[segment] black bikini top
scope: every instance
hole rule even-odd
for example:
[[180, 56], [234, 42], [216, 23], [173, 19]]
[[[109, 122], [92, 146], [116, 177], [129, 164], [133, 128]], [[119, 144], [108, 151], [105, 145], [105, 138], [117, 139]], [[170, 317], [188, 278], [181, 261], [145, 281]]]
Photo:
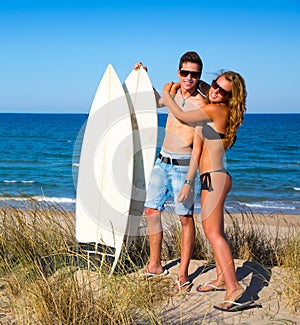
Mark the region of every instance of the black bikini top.
[[[224, 133], [220, 133], [215, 130], [210, 124], [214, 124], [210, 122], [211, 123], [206, 123], [204, 124], [202, 129], [202, 133], [205, 138], [209, 140], [217, 140], [226, 138]], [[233, 143], [230, 147], [231, 148], [234, 144], [237, 138], [237, 136], [235, 136]]]
[[224, 133], [218, 133], [212, 126], [207, 123], [205, 123], [202, 129], [202, 132], [203, 136], [209, 140], [217, 140], [226, 138]]

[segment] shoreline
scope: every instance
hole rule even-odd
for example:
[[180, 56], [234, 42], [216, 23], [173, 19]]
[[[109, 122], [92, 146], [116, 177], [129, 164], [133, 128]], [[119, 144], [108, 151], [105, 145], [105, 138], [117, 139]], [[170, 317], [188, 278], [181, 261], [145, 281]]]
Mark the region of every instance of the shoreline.
[[[268, 214], [264, 213], [253, 213], [249, 211], [245, 211], [244, 213], [240, 212], [234, 213], [230, 213], [224, 212], [224, 220], [226, 225], [231, 225], [234, 218], [240, 223], [247, 223], [252, 221], [261, 225], [271, 226], [288, 227], [300, 227], [300, 215], [293, 214], [273, 213]], [[174, 221], [179, 220], [176, 214], [171, 212], [163, 212], [162, 217], [167, 224]], [[194, 218], [197, 224], [201, 224], [201, 213], [194, 213]]]
[[[58, 206], [62, 207], [67, 211], [75, 213], [76, 205], [76, 198], [62, 197], [53, 197], [34, 195], [33, 196], [27, 195], [15, 195], [1, 196], [0, 194], [0, 207], [3, 208], [9, 207], [16, 208], [28, 207], [27, 203], [31, 201], [39, 203], [41, 207], [44, 205], [48, 207], [53, 205], [53, 207]], [[273, 215], [292, 216], [300, 216], [300, 208], [283, 208], [277, 207], [267, 208], [262, 206], [260, 207], [251, 207], [251, 202], [230, 201], [225, 203], [225, 207], [226, 213], [230, 213], [232, 215], [237, 215], [248, 214], [269, 216]], [[166, 207], [163, 213], [174, 213], [174, 208], [172, 202], [167, 202]], [[201, 211], [200, 204], [197, 202], [195, 202], [195, 210], [194, 215], [198, 215]], [[294, 201], [296, 205], [300, 207], [300, 201]], [[282, 201], [277, 201], [279, 205]]]
[[[277, 212], [268, 213], [260, 212], [254, 212], [249, 209], [243, 211], [233, 212], [224, 210], [224, 214], [225, 224], [232, 224], [232, 219], [236, 219], [240, 222], [243, 222], [251, 220], [257, 223], [272, 226], [278, 225], [281, 227], [295, 226], [296, 227], [300, 226], [300, 214]], [[32, 197], [21, 197], [17, 199], [13, 199], [15, 204], [9, 204], [9, 198], [5, 198], [3, 206], [1, 203], [2, 198], [0, 196], [0, 209], [6, 210], [7, 209], [14, 209], [24, 211], [39, 210], [41, 214], [45, 211], [60, 209], [58, 210], [65, 209], [66, 212], [73, 214], [75, 219], [76, 215], [75, 205], [73, 209], [66, 209], [63, 205], [51, 200], [46, 201]], [[180, 218], [170, 209], [166, 209], [161, 212], [162, 218], [166, 223], [176, 222]], [[201, 211], [196, 211], [193, 215], [196, 222], [197, 223], [201, 224]], [[141, 216], [141, 220], [145, 219], [145, 215]], [[75, 204], [74, 200], [73, 204]]]

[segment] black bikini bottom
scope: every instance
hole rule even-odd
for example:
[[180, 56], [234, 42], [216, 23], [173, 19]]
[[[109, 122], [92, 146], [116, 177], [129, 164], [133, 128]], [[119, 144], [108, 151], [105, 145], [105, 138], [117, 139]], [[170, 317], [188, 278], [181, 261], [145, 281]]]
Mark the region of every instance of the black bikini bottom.
[[225, 173], [229, 176], [231, 177], [231, 176], [225, 168], [217, 170], [216, 170], [209, 172], [204, 173], [200, 175], [201, 192], [203, 190], [213, 191], [213, 188], [211, 178], [211, 174], [217, 172]]

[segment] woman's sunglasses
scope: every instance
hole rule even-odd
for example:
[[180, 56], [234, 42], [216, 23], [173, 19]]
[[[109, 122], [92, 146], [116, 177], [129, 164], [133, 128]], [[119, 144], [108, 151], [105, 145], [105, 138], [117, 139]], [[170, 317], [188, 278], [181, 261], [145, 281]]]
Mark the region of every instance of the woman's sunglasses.
[[188, 77], [186, 76], [191, 75], [191, 78], [197, 78], [197, 80], [200, 76], [200, 72], [196, 71], [192, 71], [184, 70], [181, 69], [179, 72], [181, 77]]
[[216, 90], [217, 89], [219, 89], [219, 92], [221, 96], [226, 97], [224, 96], [229, 96], [231, 95], [231, 91], [227, 91], [220, 86], [215, 79], [214, 81], [213, 79], [211, 86], [212, 88]]

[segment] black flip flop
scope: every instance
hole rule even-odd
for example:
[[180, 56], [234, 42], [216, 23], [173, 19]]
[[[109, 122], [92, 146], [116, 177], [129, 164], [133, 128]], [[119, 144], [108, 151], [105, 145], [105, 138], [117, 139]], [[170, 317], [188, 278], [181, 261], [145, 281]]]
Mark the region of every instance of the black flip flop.
[[261, 305], [254, 305], [254, 301], [253, 300], [241, 303], [239, 303], [235, 301], [226, 300], [222, 303], [229, 303], [232, 304], [227, 307], [228, 308], [224, 308], [214, 305], [213, 307], [218, 310], [225, 312], [235, 312], [240, 311], [254, 307], [261, 307]]

